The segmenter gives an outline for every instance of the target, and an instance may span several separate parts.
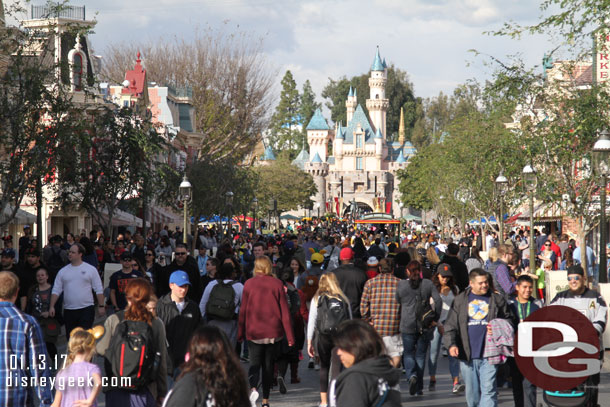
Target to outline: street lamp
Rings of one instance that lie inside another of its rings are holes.
[[[404,203],[402,202],[399,203],[400,213],[400,218],[399,231],[399,235],[403,228],[403,226],[402,228],[404,217],[403,215]]]
[[[225,202],[228,214],[227,225],[226,235],[230,237],[231,227],[231,222],[233,199],[234,195],[232,191],[227,191],[225,194]]]
[[[186,246],[187,242],[187,209],[188,205],[192,198],[191,196],[192,186],[188,179],[185,173],[183,180],[179,186],[179,192],[183,202],[183,242]]]
[[[258,204],[258,200],[255,196],[252,201],[253,207],[254,208],[253,215],[253,223],[255,231],[255,235],[256,233],[257,227],[256,220],[256,216]]]
[[[599,272],[599,283],[608,283],[608,277],[606,247],[606,218],[605,214],[606,210],[606,190],[608,178],[610,171],[610,141],[609,134],[607,130],[600,131],[600,137],[595,143],[593,149],[593,156],[594,170],[600,178],[600,246],[599,261],[600,267],[604,272]]]
[[[530,239],[529,243],[530,249],[530,273],[535,273],[535,258],[536,254],[535,250],[534,231],[534,192],[537,186],[537,175],[535,170],[530,163],[523,168],[522,172],[525,190],[529,193],[530,197],[530,209]]]
[[[498,195],[500,199],[500,218],[498,222],[499,224],[500,239],[499,240],[500,242],[504,242],[504,236],[503,219],[504,221],[503,212],[503,199],[508,189],[508,180],[501,171],[499,175],[495,180],[495,184]]]
[[[315,207],[317,209],[317,213],[318,223],[320,220],[320,203],[318,202],[316,202]]]

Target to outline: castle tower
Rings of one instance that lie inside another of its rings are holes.
[[[329,164],[323,161],[318,153],[315,153],[311,161],[312,162],[307,163],[305,167],[306,171],[312,175],[315,184],[317,188],[317,192],[314,198],[313,197],[314,202],[318,204],[320,208],[325,208],[326,202],[326,178],[329,172]]]
[[[370,94],[370,98],[366,100],[366,104],[371,120],[371,124],[374,130],[380,129],[385,140],[386,134],[386,118],[389,105],[389,101],[386,97],[385,92],[385,88],[387,80],[387,70],[385,65],[382,61],[379,52],[379,48],[377,48],[376,56],[371,67],[371,75],[369,79]]]
[[[354,90],[350,85],[350,88],[348,96],[346,101],[347,115],[347,126],[351,122],[355,109],[357,105],[357,91],[354,87]]]
[[[321,161],[326,162],[328,148],[328,144],[330,137],[329,131],[330,129],[320,109],[317,108],[306,128],[307,132],[307,138],[310,149],[310,155],[314,157],[317,153],[321,159]]]

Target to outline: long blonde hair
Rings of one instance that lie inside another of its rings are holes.
[[[80,327],[77,327],[71,331],[67,349],[68,350],[64,368],[68,368],[73,362],[76,356],[80,354],[88,355],[93,353],[95,349],[95,338],[92,333]]]
[[[267,256],[263,256],[256,259],[254,265],[253,274],[256,275],[261,275],[272,276],[272,264],[270,260]]]
[[[314,296],[315,301],[317,302],[320,296],[324,295],[333,298],[339,299],[344,301],[349,304],[349,301],[341,289],[335,274],[333,272],[329,272],[322,275],[319,280],[318,289]]]
[[[493,247],[488,249],[488,256],[491,261],[492,262],[493,262],[497,261],[499,257],[498,249],[497,247]]]
[[[427,250],[426,253],[426,257],[429,261],[431,264],[435,265],[440,263],[441,261],[434,247],[435,246],[430,245]]]

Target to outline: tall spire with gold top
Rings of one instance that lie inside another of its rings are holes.
[[[399,138],[398,142],[402,145],[404,145],[405,141],[405,135],[404,116],[403,107],[401,107],[400,114],[399,133]]]

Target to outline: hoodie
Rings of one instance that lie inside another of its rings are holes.
[[[401,374],[400,370],[395,368],[391,365],[390,360],[386,355],[364,360],[343,371],[331,385],[330,396],[330,407],[374,407],[383,404],[384,407],[401,407],[401,397],[399,385]]]

